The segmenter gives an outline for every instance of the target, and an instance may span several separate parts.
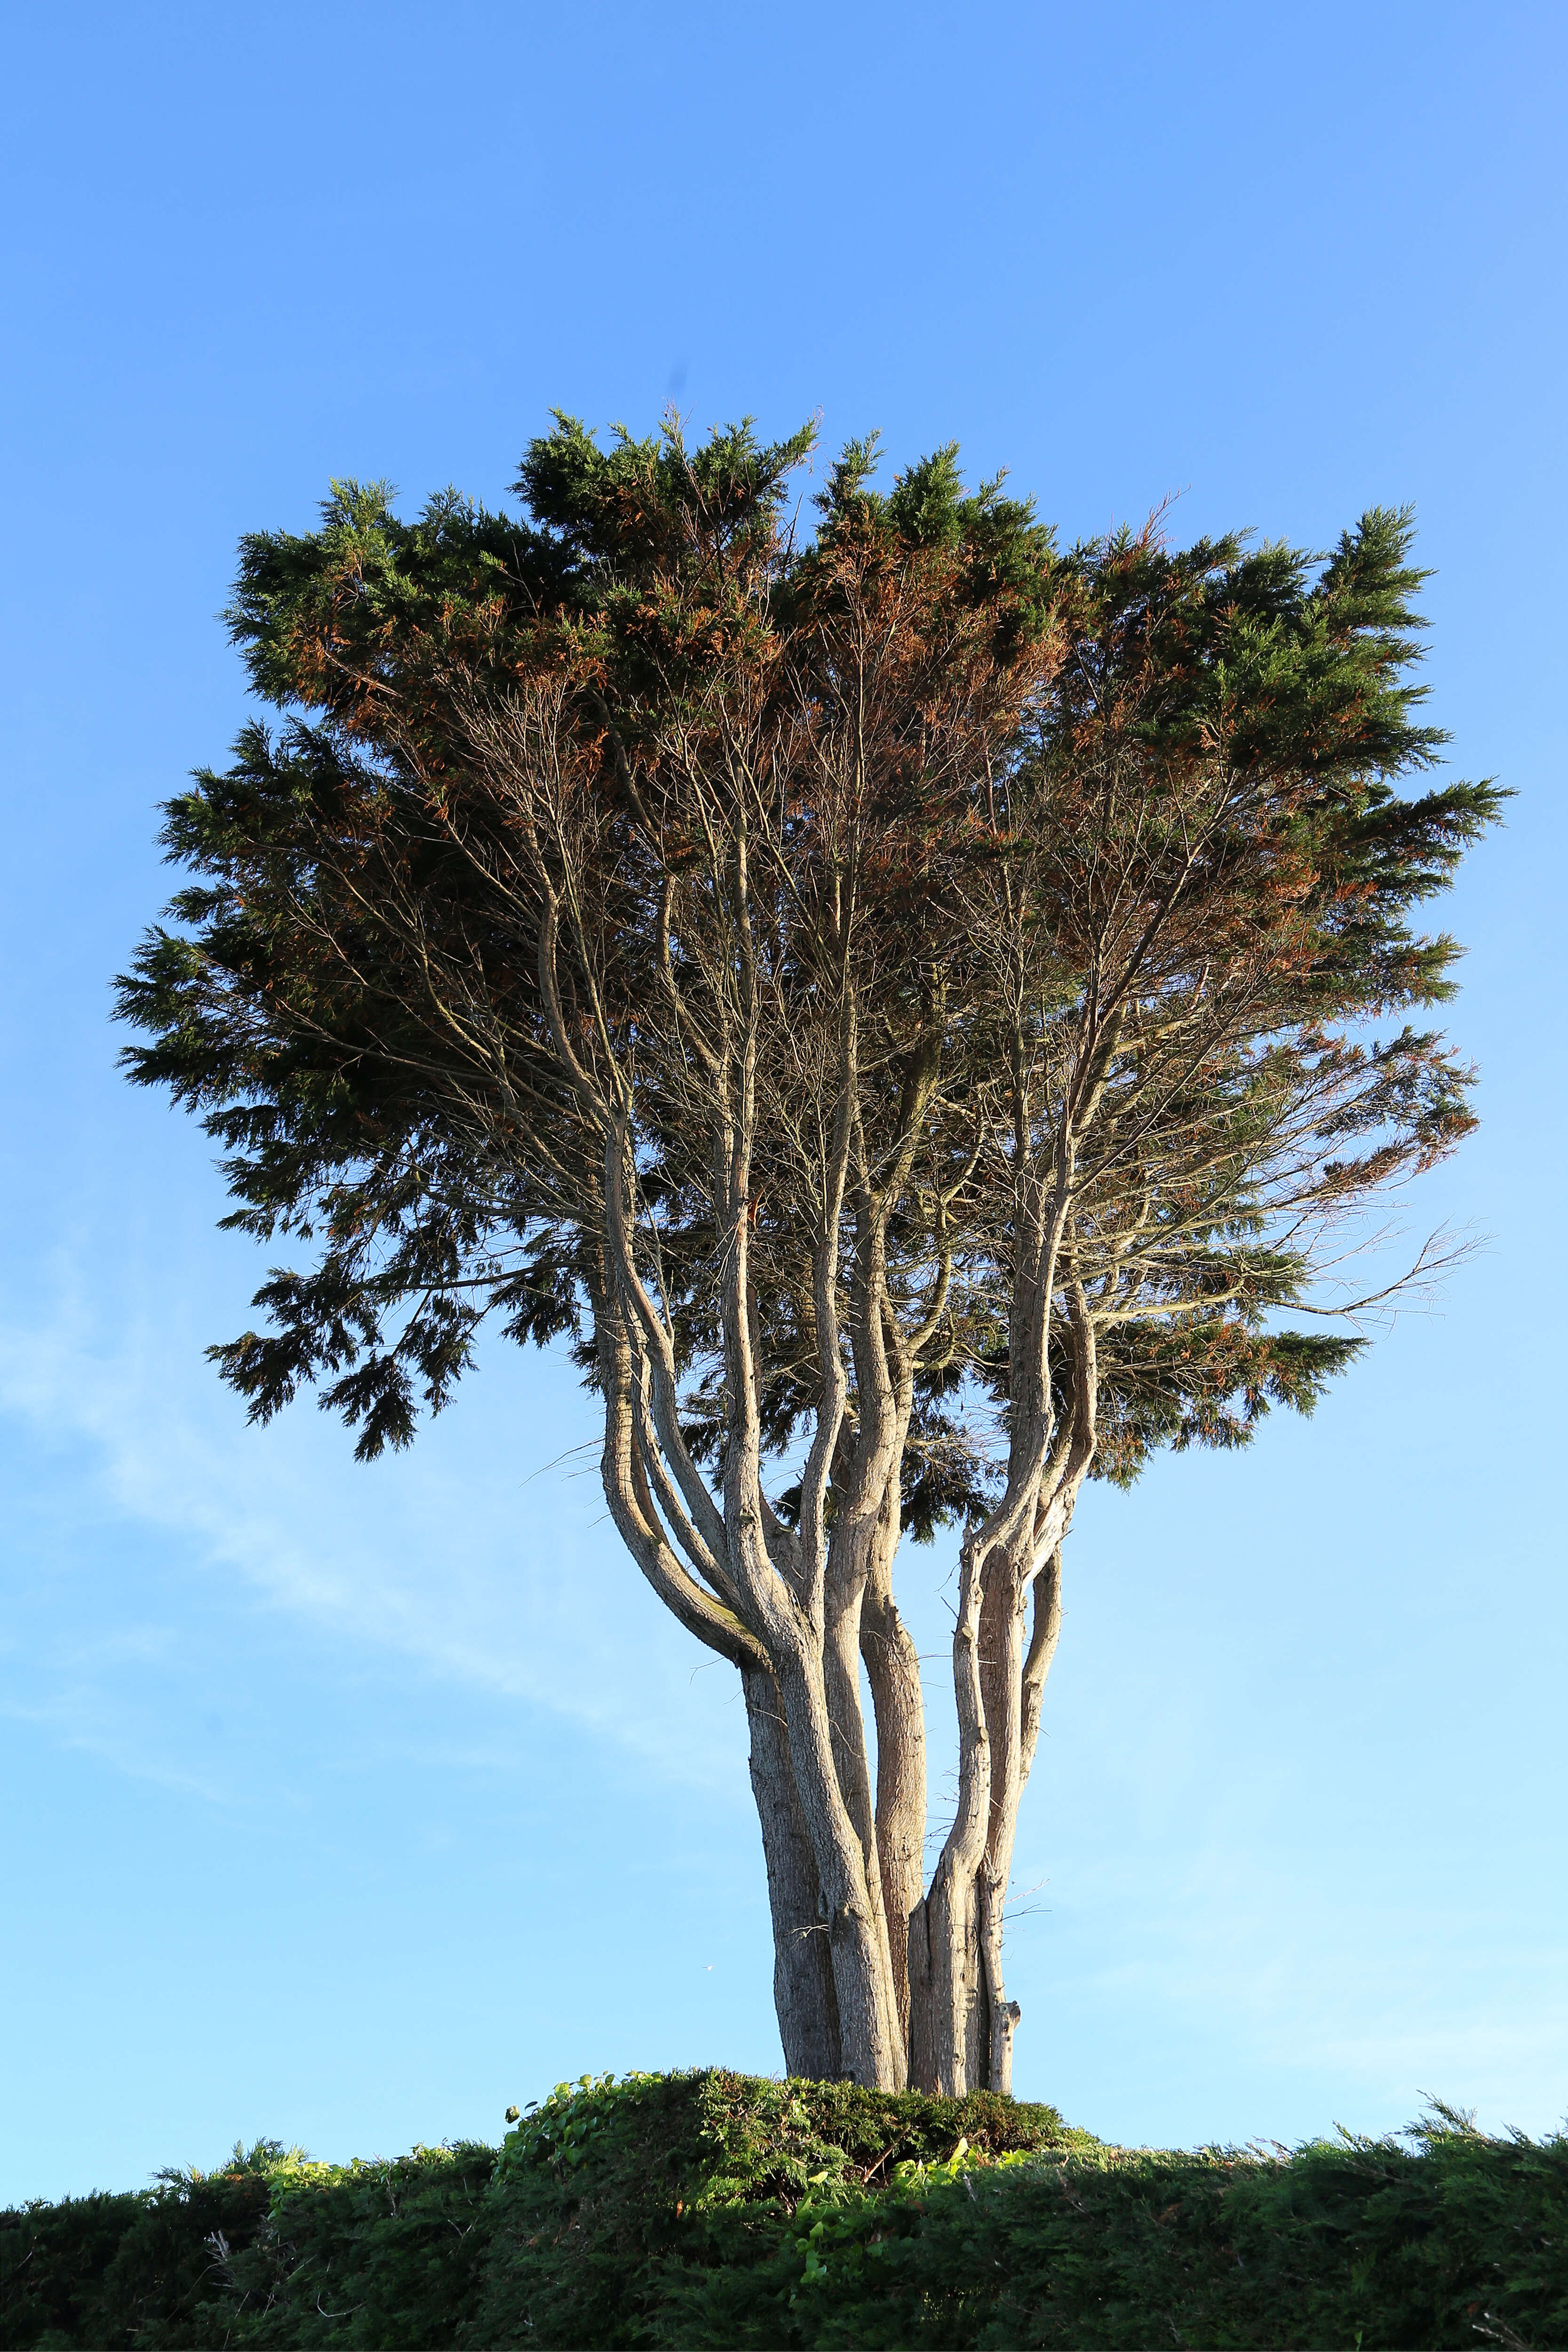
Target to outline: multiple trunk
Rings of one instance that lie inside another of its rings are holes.
[[[721,1495],[716,1497],[688,1454],[679,1417],[674,1339],[638,1270],[626,1204],[632,1181],[626,1152],[614,1140],[605,1163],[611,1212],[594,1289],[599,1370],[607,1418],[603,1477],[615,1522],[649,1580],[684,1624],[740,1669],[751,1734],[751,1774],[763,1834],[775,1947],[774,1992],[786,2064],[791,2074],[958,2094],[980,2085],[1008,2092],[1018,2011],[1003,1980],[1003,1933],[1017,1812],[1037,1737],[1041,1696],[1060,1622],[1060,1544],[1093,1451],[1094,1339],[1083,1290],[1059,1277],[1066,1186],[1034,1218],[1032,1276],[1016,1299],[1010,1475],[1001,1502],[963,1539],[952,1656],[960,1732],[958,1806],[928,1886],[925,1882],[926,1758],[920,1661],[892,1591],[902,1469],[914,1392],[916,1346],[887,1310],[877,1219],[862,1214],[850,1289],[857,1412],[849,1428],[847,1375],[826,1315],[823,1388],[797,1528],[779,1520],[761,1485],[755,1316],[747,1296],[747,1218],[736,1213],[725,1317],[731,1403]],[[836,1221],[824,1231],[816,1272],[825,1305],[837,1281]],[[861,1700],[862,1664],[874,1708],[877,1765],[873,1780]],[[1072,1400],[1058,1423],[1049,1405],[1054,1386]],[[837,1465],[831,1524],[826,1505],[832,1465]]]
[[[967,1584],[978,1596],[978,1624],[972,1632],[961,1612],[954,1665],[972,1695],[958,1817],[927,1892],[923,1870],[926,1795],[923,1707],[917,1652],[894,1602],[885,1560],[863,1598],[858,1636],[877,1725],[877,1800],[869,1836],[863,1839],[870,1913],[877,1928],[873,1965],[885,1971],[903,2060],[882,2085],[957,2093],[977,2086],[1010,2093],[1013,2038],[1021,2011],[1007,1996],[1002,1974],[1003,1926],[1017,1813],[1038,1735],[1041,1699],[1060,1623],[1060,1545],[1023,1580],[1000,1551]],[[787,2072],[816,2079],[857,2073],[855,2038],[843,2035],[837,1983],[847,1959],[836,1948],[815,1849],[795,1783],[783,1697],[770,1673],[748,1666],[742,1673],[751,1738],[751,1778],[761,1824],[773,1928],[775,2003]],[[837,1723],[833,1746],[856,1792],[855,1811],[865,1805],[865,1759]],[[842,1705],[843,1675],[837,1665],[831,1676]]]
[[[605,1412],[605,1483],[614,1524],[668,1607],[742,1675],[773,1912],[779,2022],[791,2071],[950,2093],[1009,2086],[1017,2011],[1003,1979],[1003,1931],[1016,1822],[1054,1633],[1029,1639],[1031,1600],[1044,1573],[1052,1597],[1036,1626],[1054,1628],[1060,1545],[1095,1450],[1093,1315],[1071,1249],[1101,1249],[1079,1202],[1075,1173],[1147,940],[1110,968],[1092,947],[1089,984],[1071,1013],[1044,1013],[1067,969],[1018,877],[1025,843],[1000,801],[1023,703],[1057,665],[1046,638],[1015,668],[973,593],[924,543],[897,560],[846,539],[784,672],[751,658],[747,604],[712,691],[641,704],[636,757],[600,698],[604,732],[574,751],[547,680],[502,723],[484,706],[470,718],[474,756],[494,779],[523,904],[537,908],[537,999],[562,1116],[547,1147],[584,1246]],[[952,1657],[960,1740],[955,1816],[926,1880],[926,1752],[919,1663],[892,1592],[906,1457],[916,1404],[967,1364],[1005,1395],[1008,1456],[1002,1496],[965,1529]],[[764,1457],[782,1429],[809,1437],[795,1522],[786,1524],[763,1487]],[[658,921],[628,964],[606,908],[654,907]],[[711,1454],[688,1437],[681,1381],[700,1365]],[[1010,1316],[1005,1376],[991,1357],[1000,1299]],[[874,1707],[876,1770],[861,1701],[863,1672]],[[639,1195],[650,1150],[658,1199]]]
[[[639,1206],[636,1064],[591,1047],[610,1032],[584,956],[574,1012],[562,999],[556,927],[565,902],[544,877],[538,979],[558,1065],[602,1150],[602,1222],[590,1284],[605,1414],[605,1485],[615,1525],[667,1606],[742,1675],[774,1930],[776,2005],[789,2070],[889,2088],[1009,2090],[1017,2010],[1003,1979],[1004,1923],[1015,1836],[1059,1604],[1059,1548],[1093,1454],[1097,1386],[1092,1309],[1073,1266],[1076,1135],[1091,1121],[1116,1032],[1103,1003],[1086,1009],[1047,1111],[1022,994],[1012,1003],[1008,1125],[943,1098],[941,1070],[949,1016],[940,979],[930,979],[896,1055],[879,1013],[871,1068],[860,1065],[859,1002],[843,964],[844,912],[822,913],[812,950],[825,975],[817,995],[800,994],[792,1029],[759,957],[747,828],[735,825],[711,898],[700,899],[685,952],[700,982],[681,985],[667,946],[675,885],[662,897],[664,1033],[644,1022],[638,1051],[661,1069],[663,1122],[683,1096],[701,1153],[712,1246],[705,1286],[721,1380],[721,1476],[711,1485],[682,1426],[682,1341],[659,1281],[659,1230]],[[1007,1204],[983,1245],[1009,1256],[1008,1461],[1001,1499],[965,1530],[952,1655],[960,1742],[956,1814],[925,1884],[926,1758],[919,1663],[892,1594],[905,1457],[919,1385],[952,1332],[949,1294],[961,1248],[948,1221],[968,1195]],[[790,1267],[816,1363],[790,1366],[809,1439],[795,1525],[781,1518],[763,1487],[765,1399],[775,1376],[753,1265],[760,1192],[782,1168],[795,1188]],[[992,1151],[991,1192],[967,1194],[982,1150]],[[860,1697],[863,1666],[875,1715],[876,1778]],[[1045,1574],[1047,1597],[1029,1639],[1030,1601]]]

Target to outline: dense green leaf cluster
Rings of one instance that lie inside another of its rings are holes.
[[[6,2347],[385,2346],[1352,2346],[1546,2345],[1568,2341],[1568,2139],[1490,2138],[1441,2106],[1401,2141],[1346,2137],[1296,2150],[1168,2152],[1110,2148],[1064,2126],[1055,2111],[977,2094],[960,2101],[869,2092],[847,2084],[762,2082],[720,2073],[563,2084],[495,2150],[467,2146],[346,2167],[310,2165],[268,2143],[213,2176],[166,2174],[152,2192],[36,2205],[0,2217],[0,2344]]]

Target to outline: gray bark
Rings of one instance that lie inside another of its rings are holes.
[[[778,1675],[796,1789],[818,1871],[839,2021],[841,2073],[868,2087],[899,2088],[904,2081],[903,2052],[879,1900],[870,1894],[861,1845],[838,1787],[825,1697],[821,1650],[814,1656],[798,1654],[784,1662]]]
[[[814,2080],[837,2080],[843,2072],[837,1996],[820,1879],[795,1782],[780,1696],[771,1675],[742,1669],[742,1684],[751,1734],[750,1774],[762,1829],[774,1942],[774,1998],[787,2074]]]
[[[958,2096],[975,2084],[984,1988],[978,1941],[977,1874],[985,1842],[990,1780],[990,1753],[981,1683],[979,1641],[983,1595],[983,1529],[971,1529],[962,1549],[959,1612],[953,1637],[953,1665],[960,1741],[958,1807],[923,1906],[922,1970],[929,2021],[921,2036],[931,2072],[931,2089]]]
[[[885,1504],[862,1607],[859,1643],[871,1690],[877,1731],[876,1844],[895,1995],[906,2050],[910,2082],[924,2080],[912,2045],[911,1951],[923,1931],[922,1905],[927,1789],[923,1703],[918,1652],[897,1608],[892,1591],[892,1559],[898,1531],[896,1485]]]

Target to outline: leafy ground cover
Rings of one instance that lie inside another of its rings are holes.
[[[1397,2140],[1342,2139],[1299,2148],[1171,2152],[1111,2148],[1066,2126],[1054,2110],[978,2094],[960,2102],[714,2073],[563,2084],[493,2147],[462,2145],[347,2166],[319,2165],[266,2141],[213,2174],[165,2172],[148,2192],[42,2203],[0,2215],[0,2346],[24,2347],[556,2346],[787,2347],[1393,2347],[1568,2345],[1568,2138],[1489,2137],[1445,2108]]]

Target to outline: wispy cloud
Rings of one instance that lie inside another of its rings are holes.
[[[703,1675],[704,1658],[645,1591],[605,1518],[596,1478],[571,1475],[593,1456],[555,1459],[594,1438],[590,1412],[568,1367],[550,1359],[489,1366],[410,1456],[366,1470],[353,1464],[342,1433],[301,1406],[266,1430],[249,1429],[178,1320],[129,1313],[111,1327],[62,1270],[47,1311],[0,1319],[0,1415],[26,1433],[26,1479],[44,1517],[109,1542],[118,1524],[172,1535],[193,1569],[237,1576],[256,1600],[364,1654],[394,1653],[428,1674],[567,1719],[675,1779],[705,1780],[732,1773],[737,1736],[729,1674]],[[88,1712],[76,1742],[114,1758],[87,1693],[107,1670],[166,1654],[175,1633],[147,1623],[61,1624],[52,1643],[60,1686],[34,1715],[66,1734],[73,1686]]]

